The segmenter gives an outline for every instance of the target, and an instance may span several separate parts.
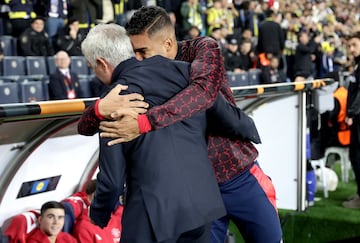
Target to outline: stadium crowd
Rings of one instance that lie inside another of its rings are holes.
[[[359,29],[359,1],[355,0],[344,1],[306,0],[297,1],[283,0],[182,0],[88,0],[84,1],[66,0],[51,1],[39,0],[5,0],[1,2],[0,29],[0,40],[5,36],[11,36],[16,40],[15,44],[16,48],[15,55],[22,56],[53,56],[59,51],[65,51],[70,56],[82,56],[80,45],[90,28],[99,23],[105,23],[114,22],[124,26],[135,10],[145,5],[157,5],[166,9],[174,24],[178,41],[207,35],[217,40],[222,50],[225,67],[229,74],[242,74],[254,69],[259,70],[259,83],[289,82],[306,79],[327,77],[331,74],[350,72],[353,66],[353,59],[347,50],[346,36]]]

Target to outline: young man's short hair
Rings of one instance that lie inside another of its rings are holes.
[[[58,208],[56,209],[61,209],[65,210],[64,206],[60,202],[54,201],[49,201],[45,203],[42,206],[40,211],[41,215],[44,215],[45,211],[49,209]]]
[[[137,35],[146,32],[150,37],[154,34],[161,30],[166,26],[173,27],[170,19],[168,14],[165,9],[157,6],[150,6],[146,7],[142,7],[135,12],[125,27],[128,35]]]

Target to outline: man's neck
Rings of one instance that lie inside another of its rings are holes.
[[[48,238],[50,242],[51,243],[55,243],[56,241],[57,236],[48,236]]]

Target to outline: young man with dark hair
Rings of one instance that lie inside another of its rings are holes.
[[[148,110],[146,114],[138,115],[137,111],[128,113],[132,107],[142,103],[131,104],[129,97],[118,95],[121,87],[115,88],[104,98],[98,101],[94,107],[89,107],[82,116],[78,126],[80,134],[91,135],[98,131],[98,125],[102,117],[113,119],[119,116],[124,116],[123,120],[109,121],[104,121],[100,124],[101,136],[106,137],[119,138],[107,144],[115,144],[119,142],[129,141],[145,133],[150,133],[181,121],[209,108],[219,94],[235,105],[234,98],[226,80],[222,56],[218,44],[213,39],[206,37],[179,42],[176,41],[174,31],[166,11],[158,7],[143,7],[134,13],[128,24],[127,28],[137,59],[142,60],[160,54],[171,59],[186,61],[191,63],[190,84],[171,99],[159,106],[155,106]],[[281,228],[277,212],[275,191],[271,181],[260,168],[256,161],[258,152],[249,138],[233,139],[208,133],[208,155],[212,164],[223,198],[227,212],[226,216],[214,222],[212,228],[212,242],[224,242],[229,222],[231,218],[243,234],[246,241],[253,242],[281,242]],[[143,99],[138,94],[136,98]],[[98,117],[94,117],[96,113]]]
[[[40,215],[38,219],[39,221],[39,227],[34,230],[27,238],[26,242],[29,243],[77,243],[76,239],[69,234],[61,231],[64,225],[65,213],[64,206],[60,203],[56,201],[50,201],[43,204],[40,211]]]

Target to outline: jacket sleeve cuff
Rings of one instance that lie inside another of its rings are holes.
[[[143,115],[138,115],[138,122],[139,130],[141,134],[149,132],[152,129],[151,124],[148,118],[145,114],[141,114]]]
[[[98,99],[97,101],[96,99],[95,106],[95,115],[101,120],[105,120],[105,118],[100,114],[99,109],[99,104],[101,100],[102,99]]]

